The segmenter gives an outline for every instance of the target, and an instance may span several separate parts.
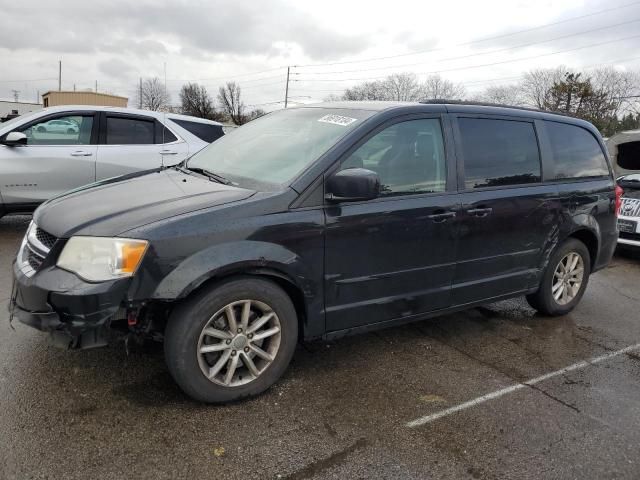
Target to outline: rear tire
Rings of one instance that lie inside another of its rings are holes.
[[[198,401],[209,403],[224,403],[259,394],[275,383],[285,371],[294,353],[298,336],[298,323],[295,308],[288,295],[277,285],[271,281],[248,277],[235,277],[198,293],[175,309],[170,316],[165,333],[165,358],[169,371],[174,379],[186,394]]]
[[[538,291],[525,297],[529,305],[541,313],[551,316],[559,316],[564,315],[572,311],[582,298],[587,286],[591,269],[590,253],[584,243],[574,238],[570,238],[556,249],[551,257],[542,277]]]

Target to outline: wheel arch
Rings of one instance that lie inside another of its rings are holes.
[[[582,242],[587,248],[589,252],[591,268],[592,270],[595,264],[596,265],[598,253],[599,245],[599,238],[597,234],[590,229],[585,228],[581,228],[576,230],[569,234],[567,238],[573,238],[578,240]]]
[[[153,295],[153,300],[179,302],[206,288],[233,277],[246,276],[270,280],[282,288],[292,300],[297,313],[300,338],[308,338],[311,322],[315,327],[311,330],[324,329],[324,320],[319,318],[311,318],[309,303],[310,299],[317,295],[323,298],[321,286],[310,280],[314,277],[305,268],[297,255],[281,246],[262,242],[249,241],[236,244],[230,244],[213,247],[186,259],[160,282]]]

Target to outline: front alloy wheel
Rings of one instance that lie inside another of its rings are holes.
[[[223,403],[259,394],[276,382],[286,369],[293,355],[298,339],[298,320],[295,307],[287,293],[276,283],[260,277],[242,276],[232,278],[202,289],[177,306],[170,315],[165,332],[165,357],[169,372],[185,393],[197,400],[209,403]]]
[[[279,350],[281,339],[281,330],[279,318],[268,304],[255,300],[242,300],[226,305],[212,316],[203,329],[198,340],[198,361],[202,372],[211,382],[228,387],[240,386],[256,379],[271,365]]]

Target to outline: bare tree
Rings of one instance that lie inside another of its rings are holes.
[[[511,85],[497,85],[488,87],[480,94],[479,98],[481,101],[498,104],[505,105],[521,106],[525,104],[525,100],[520,86],[515,84]]]
[[[252,110],[247,114],[247,121],[251,121],[264,115],[267,113],[264,109],[257,108]]]
[[[444,79],[437,75],[433,75],[427,78],[425,82],[421,83],[414,73],[404,73],[390,74],[386,79],[382,80],[362,83],[346,90],[341,99],[346,100],[376,100],[399,101],[418,101],[426,99],[459,99],[465,96],[465,90],[463,86]]]
[[[384,100],[391,100],[385,86],[384,82],[380,81],[374,81],[372,82],[364,82],[353,87],[346,89],[342,97],[343,100],[354,101],[371,100],[369,101]]]
[[[340,95],[333,93],[330,94],[323,98],[323,102],[338,102],[344,99],[344,94]]]
[[[219,118],[219,116],[215,110],[213,102],[205,87],[194,83],[189,83],[182,86],[180,93],[181,106],[182,113],[202,118],[211,119],[211,120]]]
[[[141,86],[136,86],[135,103],[143,109],[155,111],[165,110],[170,107],[170,96],[166,89],[165,85],[161,82],[159,78],[155,77],[153,78],[148,78],[143,80]]]
[[[617,117],[633,111],[637,106],[638,95],[640,95],[640,76],[639,72],[620,71],[610,67],[604,67],[595,70],[590,78],[594,88],[604,93],[605,96],[612,109],[612,116]]]
[[[463,85],[444,79],[439,74],[428,76],[422,86],[422,99],[447,99],[445,100],[461,99],[466,96],[466,91]]]
[[[525,103],[536,108],[543,109],[548,104],[550,91],[554,84],[562,81],[568,70],[565,66],[560,66],[554,69],[540,69],[532,70],[524,74],[521,86],[523,98]]]
[[[241,87],[235,82],[227,82],[225,86],[219,88],[218,101],[223,112],[237,125],[242,125],[248,121],[248,117],[245,113],[246,108],[241,99]]]
[[[419,82],[415,74],[411,73],[401,73],[388,76],[382,84],[388,100],[401,101],[418,101],[425,98],[425,92],[423,86]]]

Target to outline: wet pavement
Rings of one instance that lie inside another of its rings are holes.
[[[584,299],[572,314],[558,319],[538,316],[521,299],[493,304],[460,313],[325,344],[317,343],[300,346],[285,377],[261,397],[228,406],[206,406],[190,401],[178,390],[167,372],[159,345],[134,346],[127,351],[122,341],[104,349],[66,353],[49,345],[45,336],[20,324],[10,329],[6,307],[11,288],[10,265],[28,222],[28,216],[0,219],[0,321],[0,479],[243,478],[269,479],[370,478],[537,478],[570,478],[585,479],[640,478],[640,348],[559,374],[559,369],[640,343],[640,257],[617,255],[609,268],[593,276]],[[551,372],[556,375],[500,396],[473,403],[476,399]],[[413,429],[407,423],[467,402],[470,406]]]

